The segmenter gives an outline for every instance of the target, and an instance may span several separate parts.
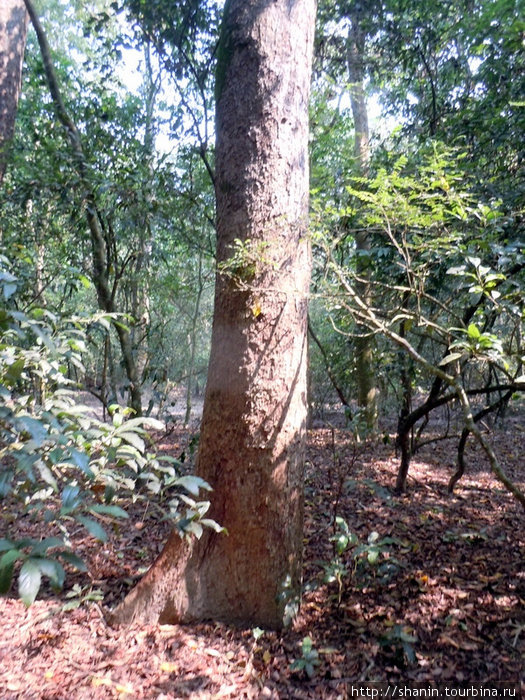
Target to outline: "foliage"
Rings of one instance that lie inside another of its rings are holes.
[[[0,308],[0,460],[3,466],[0,476],[0,496],[5,499],[13,499],[33,517],[41,519],[47,528],[52,527],[59,535],[40,539],[0,540],[0,589],[5,593],[10,586],[16,561],[21,563],[18,579],[19,595],[27,606],[33,602],[41,585],[42,576],[48,578],[53,588],[62,589],[65,577],[64,563],[83,570],[84,563],[69,547],[69,531],[75,523],[82,525],[93,538],[105,541],[108,535],[99,518],[125,518],[124,498],[147,498],[147,492],[157,493],[163,488],[181,490],[180,494],[171,500],[166,514],[185,537],[202,535],[203,526],[222,531],[215,522],[204,517],[210,503],[195,501],[201,489],[211,490],[204,480],[189,476],[176,476],[174,466],[164,466],[149,445],[146,427],[161,429],[163,424],[150,418],[127,417],[129,411],[115,406],[110,424],[97,420],[90,407],[79,402],[74,381],[70,378],[71,367],[83,372],[83,356],[87,353],[86,328],[97,324],[108,327],[108,316],[60,318],[41,308],[33,308],[26,313],[15,309],[17,278],[7,269],[7,259],[1,258],[0,282],[3,301]]]
[[[310,636],[303,637],[301,644],[301,657],[293,661],[289,669],[293,671],[304,672],[310,679],[314,676],[316,671],[316,667],[320,664],[319,655],[317,651],[313,646],[313,642]]]
[[[405,407],[411,402],[413,390],[433,391],[437,397],[452,387],[467,416],[470,410],[467,395],[475,395],[484,387],[487,394],[518,389],[521,385],[523,314],[522,315],[524,254],[513,239],[505,239],[507,221],[497,201],[484,202],[476,199],[468,188],[468,180],[461,168],[465,156],[434,142],[424,159],[420,154],[415,164],[404,157],[397,158],[389,169],[381,168],[372,180],[356,179],[347,186],[348,206],[333,211],[331,222],[326,216],[320,221],[322,228],[316,238],[328,310],[334,328],[345,337],[351,337],[357,326],[366,326],[370,332],[396,343],[400,352],[399,373]],[[357,252],[350,234],[353,229],[363,226],[369,231],[371,246],[366,254],[367,281],[374,290],[375,306],[365,304],[358,291],[360,281],[356,259]],[[410,372],[403,357],[410,358]],[[453,368],[452,375],[442,371]],[[469,432],[476,433],[470,424]]]
[[[337,583],[338,589],[338,602],[341,602],[346,580],[351,574],[359,585],[365,585],[372,578],[386,584],[399,570],[402,564],[392,555],[392,547],[401,545],[401,541],[391,537],[381,537],[376,531],[370,533],[365,543],[358,536],[350,531],[347,523],[342,516],[336,516],[334,526],[334,534],[330,537],[334,550],[334,555],[330,561],[323,563],[324,575],[323,579],[325,583]],[[352,569],[348,567],[349,555],[352,563]]]
[[[383,649],[385,653],[389,655],[392,660],[399,668],[403,668],[416,662],[416,654],[413,646],[417,639],[412,630],[406,626],[395,624],[386,631],[379,639],[379,644]]]

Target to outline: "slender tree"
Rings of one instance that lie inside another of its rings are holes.
[[[109,313],[116,313],[114,285],[111,285],[108,270],[107,245],[102,224],[102,216],[98,206],[96,193],[90,179],[88,161],[85,154],[80,133],[64,102],[54,67],[50,49],[44,30],[31,0],[23,0],[37,36],[44,66],[44,71],[58,121],[65,130],[73,155],[76,169],[79,177],[84,203],[84,213],[91,239],[93,267],[92,278],[97,294],[99,309]],[[142,416],[142,403],[140,383],[129,330],[120,322],[114,324],[119,341],[127,377],[129,382],[130,404],[137,416]]]
[[[365,50],[366,32],[363,26],[363,9],[357,2],[356,7],[348,11],[349,26],[346,45],[348,74],[350,83],[349,89],[355,133],[354,152],[357,173],[361,177],[369,177],[369,127],[365,88]],[[374,431],[377,427],[377,391],[375,379],[373,349],[374,339],[366,327],[358,326],[358,336],[355,341],[358,394],[358,404],[363,411],[367,430]],[[369,277],[369,259],[371,245],[370,236],[366,230],[359,230],[354,237],[357,254],[357,272],[360,279],[358,283],[359,294],[367,304],[371,304]]]
[[[226,4],[219,49],[216,84],[217,112],[216,176],[218,261],[212,346],[197,468],[197,472],[214,487],[211,516],[227,529],[228,535],[207,531],[198,542],[186,543],[174,531],[152,569],[113,614],[114,623],[142,620],[166,622],[209,619],[279,628],[299,601],[301,573],[304,444],[306,417],[306,361],[307,299],[310,276],[310,253],[307,232],[308,200],[308,102],[316,0],[232,0]]]
[[[25,48],[28,17],[25,8],[23,0],[3,0],[0,4],[0,183],[2,182],[7,163],[7,152],[14,133],[15,119],[21,84],[22,66]]]

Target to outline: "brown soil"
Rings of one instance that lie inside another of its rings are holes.
[[[400,498],[391,494],[397,463],[392,445],[375,442],[355,445],[348,432],[326,428],[310,431],[306,486],[304,598],[301,612],[292,627],[281,634],[266,631],[256,640],[252,630],[231,629],[224,625],[158,626],[111,629],[105,624],[103,612],[122,597],[161,548],[168,526],[155,515],[153,504],[130,506],[130,521],[120,522],[104,545],[77,534],[76,546],[89,565],[89,574],[73,574],[66,580],[66,590],[58,596],[45,588],[29,611],[14,596],[1,599],[0,694],[1,699],[171,698],[349,698],[351,684],[359,681],[420,682],[523,681],[525,654],[525,534],[523,509],[492,478],[483,456],[473,446],[468,449],[469,470],[452,497],[445,490],[455,459],[454,442],[436,442],[419,452],[411,468],[408,493]],[[322,581],[327,567],[334,561],[334,515],[342,516],[363,544],[373,531],[396,540],[382,547],[376,562],[368,563],[365,552],[356,560],[350,547],[340,560],[348,572],[332,584]],[[493,435],[504,468],[523,487],[525,482],[524,431],[517,421]],[[15,537],[38,532],[35,522],[2,509],[0,535]],[[313,678],[289,666],[301,656],[301,640],[310,635],[319,659]],[[84,598],[100,590],[104,597],[101,603],[87,601],[72,611],[64,610],[65,595],[77,583]],[[187,437],[179,430],[162,447],[177,452]]]

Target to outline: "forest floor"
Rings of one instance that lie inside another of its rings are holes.
[[[355,444],[350,432],[325,426],[309,431],[306,485],[304,595],[301,611],[291,628],[281,633],[234,629],[221,624],[109,628],[102,611],[118,602],[159,552],[167,533],[167,524],[158,521],[152,506],[139,502],[129,508],[130,520],[120,522],[104,545],[77,534],[75,544],[89,565],[89,573],[71,575],[59,596],[46,589],[28,611],[15,596],[0,598],[0,699],[24,699],[145,698],[203,698],[332,699],[351,697],[352,684],[367,681],[406,683],[518,682],[525,683],[525,521],[523,509],[494,479],[482,454],[472,445],[466,450],[470,468],[451,497],[445,489],[455,462],[455,441],[435,442],[418,452],[412,463],[406,495],[394,496],[392,489],[398,464],[393,444],[377,441]],[[505,470],[525,487],[525,431],[516,417],[491,435]],[[0,537],[35,534],[36,523],[4,508],[0,522]],[[342,517],[363,547],[349,547],[338,560],[334,551],[334,516]],[[314,653],[313,676],[290,666],[303,658],[301,645],[304,638],[311,637]],[[188,443],[188,433],[175,428],[159,447],[179,455]]]

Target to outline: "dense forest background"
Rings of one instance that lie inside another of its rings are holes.
[[[163,513],[184,537],[201,536],[203,528],[220,531],[220,523],[207,518],[206,483],[186,471],[198,444],[198,420],[209,360],[216,266],[215,161],[215,100],[221,87],[218,40],[223,7],[221,2],[167,0],[50,1],[35,3],[39,32],[29,23],[14,136],[3,144],[5,171],[0,190],[0,495],[7,508],[27,512],[44,529],[19,538],[7,518],[0,542],[0,590],[8,592],[15,576],[23,602],[32,604],[45,580],[59,590],[70,567],[86,567],[70,539],[71,522],[102,542],[131,504],[161,497]],[[330,519],[334,557],[326,576],[343,596],[344,552],[357,545],[338,511],[347,474],[341,475],[341,453],[367,445],[396,448],[393,494],[405,492],[411,462],[424,447],[444,444],[451,458],[444,489],[452,492],[465,472],[467,446],[475,444],[501,487],[524,507],[523,473],[509,472],[490,430],[523,415],[524,363],[524,239],[525,27],[518,0],[445,0],[437,4],[408,0],[319,0],[310,106],[310,237],[314,261],[308,321],[309,343],[308,398],[310,427],[329,427],[331,451],[326,457],[336,474]],[[253,272],[269,252],[239,239],[218,272],[248,289]],[[358,553],[372,566],[391,542],[372,539]],[[413,638],[399,627],[394,647],[405,666],[410,660]],[[320,660],[306,642],[297,668],[312,677]],[[150,431],[164,444],[181,427],[187,432],[179,451],[156,449]],[[250,310],[255,320],[264,312],[256,297]]]

